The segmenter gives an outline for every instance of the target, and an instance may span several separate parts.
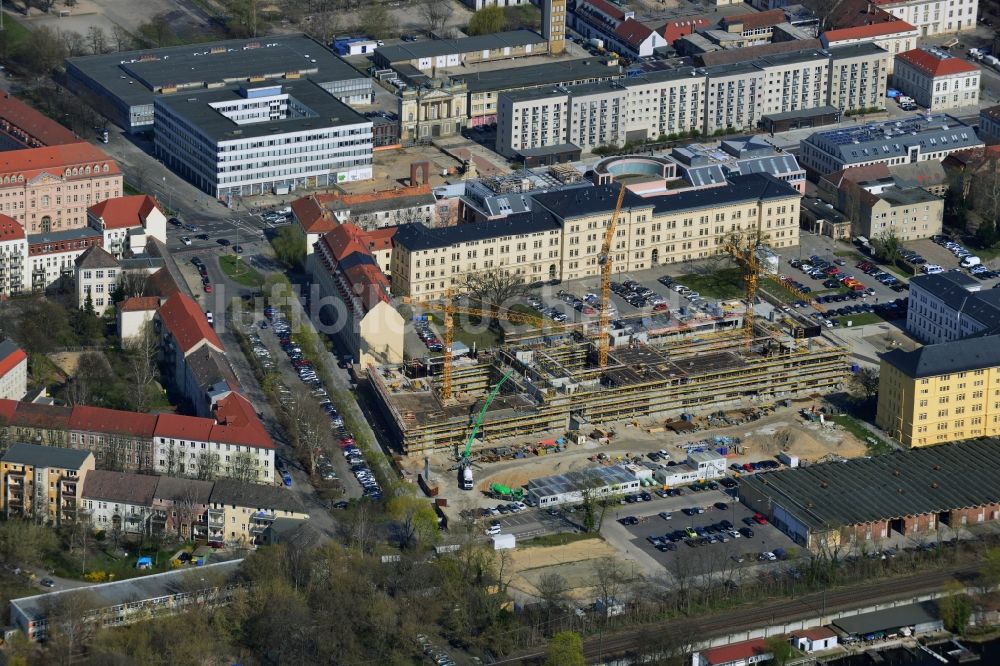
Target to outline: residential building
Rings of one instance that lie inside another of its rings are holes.
[[[908,333],[925,344],[938,344],[960,340],[967,338],[1000,333],[1000,292],[989,290],[982,291],[980,282],[965,274],[951,271],[935,275],[917,276],[911,280],[906,326]]]
[[[6,92],[0,99],[0,150],[11,150],[77,143],[81,140],[70,130]]]
[[[447,83],[439,79],[432,79],[422,85],[405,89],[399,93],[398,111],[400,127],[400,141],[405,145],[420,143],[428,143],[437,138],[452,136],[460,134],[467,118],[467,88],[464,82],[455,79]]]
[[[936,48],[919,48],[904,52],[895,57],[896,62],[893,84],[904,93],[913,97],[917,104],[935,112],[979,105],[980,69],[974,64]]]
[[[174,615],[192,608],[212,609],[227,605],[244,586],[237,576],[242,559],[205,565],[195,570],[184,569],[95,585],[87,586],[88,598],[98,599],[98,607],[89,611],[81,618],[76,618],[103,628],[126,626],[138,622],[147,622],[152,618]],[[49,614],[64,598],[79,594],[79,590],[65,589],[10,601],[11,623],[23,631],[30,641],[40,641],[45,639],[49,630]]]
[[[417,224],[401,225],[393,238],[392,293],[427,299],[439,298],[468,272],[500,268],[522,276],[525,282],[554,279],[569,280],[598,275],[602,235],[616,205],[618,186],[602,185],[532,194],[533,204],[529,211],[486,221],[436,229]],[[718,186],[644,198],[626,190],[613,252],[615,267],[623,272],[712,256],[721,252],[723,235],[757,222],[770,236],[773,248],[792,247],[798,243],[800,193],[789,185],[763,173],[731,176]]]
[[[468,114],[466,125],[470,127],[496,124],[498,111],[498,96],[504,92],[535,88],[570,86],[613,80],[623,79],[625,74],[622,68],[616,65],[608,65],[603,59],[591,57],[583,59],[569,60],[488,71],[477,72],[473,75],[466,73],[450,75],[450,81],[463,81],[466,87],[468,97],[465,107]]]
[[[101,316],[113,305],[113,295],[120,279],[120,263],[99,245],[93,245],[77,257],[75,264],[77,307],[81,309],[91,309],[96,315]]]
[[[389,263],[395,227],[372,232],[364,232],[350,222],[344,222],[325,235],[316,245],[315,259],[312,263],[312,275],[325,304],[333,306],[325,326],[338,337],[355,362],[363,366],[402,363],[404,351],[404,321],[391,302],[389,282],[381,266]]]
[[[214,485],[212,481],[160,476],[157,480],[152,502],[152,512],[151,525],[153,534],[171,534],[181,540],[208,541],[208,511],[212,489]]]
[[[1000,408],[994,397],[1000,389],[1000,336],[989,335],[926,345],[911,351],[896,349],[882,355],[880,360],[877,425],[907,446],[916,447],[1000,435]]]
[[[103,248],[119,260],[129,256],[143,254],[146,250],[148,239],[153,238],[166,245],[166,217],[160,209],[157,200],[148,195],[140,194],[107,199],[87,209],[88,223],[94,228],[103,232]]]
[[[28,244],[24,230],[20,223],[6,215],[0,214],[0,296],[5,297],[17,295],[30,290],[30,275],[28,271]]]
[[[548,52],[548,39],[534,32],[525,29],[456,39],[445,39],[425,40],[378,48],[373,55],[374,62],[380,67],[393,68],[402,65],[409,65],[421,71],[433,71],[441,68],[466,66],[478,63],[544,54]]]
[[[196,414],[207,417],[211,415],[217,401],[231,393],[238,384],[225,356],[223,344],[201,308],[187,294],[177,293],[165,300],[160,307],[156,316],[162,338],[161,353],[165,371],[170,381],[191,403]]]
[[[533,89],[501,93],[498,100],[496,151],[502,155],[515,158],[522,150],[560,146],[567,143],[569,108],[569,94],[558,90],[542,89]]]
[[[130,474],[114,471],[92,470],[87,473],[83,483],[82,512],[91,523],[94,529],[123,534],[150,536],[152,532],[153,500],[159,477],[139,474]]]
[[[963,196],[969,196],[973,185],[980,178],[988,179],[994,176],[1000,168],[1000,145],[988,145],[952,153],[945,158],[942,165],[950,179],[960,190]]]
[[[118,126],[129,132],[148,132],[153,129],[155,98],[175,95],[185,99],[191,92],[221,86],[276,83],[308,78],[345,104],[371,104],[373,93],[371,79],[335,55],[324,45],[301,33],[193,44],[70,58],[65,62],[68,88],[85,99]]]
[[[667,44],[672,46],[681,38],[709,28],[713,24],[708,18],[700,17],[691,17],[687,18],[668,21],[657,30],[664,38]]]
[[[842,183],[837,206],[851,218],[853,235],[869,238],[876,238],[886,235],[894,235],[901,241],[905,242],[927,238],[942,232],[944,200],[919,187],[901,188],[893,184],[891,178],[888,184],[880,182],[869,184],[864,182],[856,183],[846,179]]]
[[[477,11],[486,7],[493,6],[498,6],[502,8],[507,7],[518,6],[524,4],[529,4],[529,0],[462,0],[464,4],[474,11]]]
[[[803,197],[800,210],[802,228],[812,233],[827,236],[837,240],[851,240],[851,221],[847,218],[830,203],[817,198]]]
[[[27,355],[16,343],[9,339],[3,339],[0,343],[0,399],[20,400],[27,392]]]
[[[917,27],[921,37],[972,30],[976,27],[978,0],[910,0],[873,0],[872,4],[884,11]]]
[[[827,104],[843,111],[861,111],[884,110],[891,57],[885,50],[873,43],[861,43],[829,48],[831,62],[829,75]]]
[[[228,479],[223,479],[215,482],[212,490],[208,512],[209,543],[252,545],[256,544],[274,521],[279,518],[306,520],[309,516],[298,497],[284,488],[272,485],[247,484]]]
[[[981,139],[988,145],[1000,144],[1000,104],[980,110],[978,132]]]
[[[102,232],[89,227],[72,229],[28,235],[27,240],[28,251],[27,256],[26,276],[29,281],[27,287],[34,291],[41,291],[73,281],[76,261],[87,249],[95,246],[100,247],[103,241]]]
[[[0,152],[0,212],[18,221],[29,235],[77,229],[87,225],[86,208],[97,202],[122,195],[122,175],[116,163],[99,149],[86,142],[75,143]]]
[[[9,518],[13,516],[30,517],[58,525],[76,520],[81,506],[83,480],[88,472],[95,469],[95,457],[89,452],[14,442],[0,458],[0,500],[5,517]]]
[[[759,12],[725,16],[719,21],[720,28],[727,33],[739,35],[749,41],[736,46],[740,48],[770,42],[775,26],[786,22],[786,17],[783,9],[773,9]]]
[[[274,84],[249,84],[236,88],[209,89],[178,96],[159,96],[155,101],[158,119],[155,135],[155,151],[165,164],[200,189],[219,199],[275,192],[286,193],[299,187],[323,187],[338,183],[370,179],[372,175],[372,121],[355,112],[310,80],[291,81]]]
[[[801,142],[799,162],[808,169],[820,174],[830,173],[847,167],[879,163],[894,165],[929,160],[941,160],[952,152],[983,145],[972,129],[953,117],[945,114],[935,114],[816,132]]]
[[[888,53],[888,73],[892,74],[896,55],[909,50],[916,48],[920,30],[902,20],[893,20],[828,30],[823,32],[820,37],[823,47],[828,49],[834,47],[863,43],[872,43]]]
[[[160,304],[160,298],[156,296],[132,297],[123,300],[116,309],[117,333],[123,343],[130,342],[142,335],[147,325],[151,325]]]

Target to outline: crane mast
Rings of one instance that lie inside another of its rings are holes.
[[[621,183],[615,207],[606,232],[598,260],[601,266],[601,308],[599,319],[600,338],[598,348],[598,366],[603,371],[607,365],[610,345],[609,336],[609,325],[610,289],[613,259],[611,253],[618,218],[623,204],[625,192],[625,184]]]

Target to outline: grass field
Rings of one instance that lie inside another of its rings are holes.
[[[857,420],[854,417],[844,414],[832,416],[832,420],[846,430],[850,432],[868,447],[869,453],[873,455],[883,455],[893,452],[894,448],[889,444],[883,440],[875,436]]]
[[[839,320],[841,327],[847,327],[847,323],[848,321],[852,322],[852,327],[861,326],[871,324],[882,323],[884,320],[878,315],[874,313],[865,312],[858,314],[835,318]]]
[[[739,298],[743,296],[746,289],[741,270],[737,268],[728,268],[708,274],[690,274],[677,277],[676,282],[698,292],[704,297],[723,299]]]
[[[236,255],[225,255],[219,258],[220,267],[229,278],[241,285],[258,288],[262,286],[264,282],[263,278],[258,271],[248,265]]]

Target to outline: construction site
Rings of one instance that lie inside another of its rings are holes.
[[[602,365],[600,344],[576,330],[556,336],[542,336],[452,361],[446,391],[444,375],[423,374],[408,366],[369,367],[368,376],[389,428],[405,455],[459,449],[466,444],[475,422],[479,428],[472,450],[473,454],[515,438],[587,437],[615,424],[639,421],[682,424],[693,415],[747,407],[836,391],[843,385],[848,369],[847,350],[819,337],[797,339],[772,322],[754,320],[752,339],[738,328],[707,334],[682,330],[671,336],[660,336],[653,341],[627,336],[615,336]],[[494,397],[484,410],[484,400],[505,379]]]

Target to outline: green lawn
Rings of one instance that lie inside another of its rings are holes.
[[[3,32],[8,52],[12,51],[26,39],[30,32],[26,27],[16,20],[12,18],[9,13],[5,13],[3,18],[4,22],[4,28]]]
[[[494,329],[482,325],[478,318],[465,315],[454,314],[453,319],[454,323],[453,334],[454,340],[462,343],[468,346],[470,350],[474,348],[479,349],[497,347],[500,343],[500,338]],[[443,322],[441,328],[443,329]]]
[[[832,420],[839,425],[850,432],[868,447],[869,453],[873,455],[882,455],[890,453],[895,450],[893,446],[881,439],[875,436],[856,419],[854,417],[844,414],[832,416]]]
[[[878,315],[874,313],[865,312],[858,314],[838,317],[841,327],[847,327],[847,322],[851,321],[853,326],[861,326],[871,324],[882,323],[884,320]]]
[[[169,559],[181,547],[177,546],[161,549],[158,553],[151,548],[143,548],[140,554],[153,558],[156,564],[152,570],[141,570],[134,567],[139,556],[135,553],[135,546],[128,546],[129,556],[117,557],[110,554],[110,543],[100,541],[89,554],[85,562],[82,562],[74,556],[70,556],[66,551],[61,551],[55,556],[46,561],[46,566],[55,575],[60,577],[80,580],[84,578],[84,573],[103,572],[109,575],[112,580],[118,580],[168,571],[171,569]],[[86,572],[82,570],[85,563]]]
[[[519,543],[522,546],[537,546],[544,547],[565,545],[579,541],[600,538],[599,534],[593,533],[571,532],[563,532],[559,533],[542,535]]]
[[[133,187],[127,182],[123,182],[123,191],[124,195],[128,196],[132,196],[140,194],[144,194]]]
[[[225,255],[219,258],[220,267],[223,271],[230,279],[239,284],[250,287],[258,288],[262,286],[265,281],[258,271],[248,265],[236,255]]]
[[[676,283],[681,284],[699,293],[704,297],[719,299],[741,298],[746,294],[746,288],[741,269],[737,268],[728,268],[708,274],[693,274],[683,275],[676,278]]]

